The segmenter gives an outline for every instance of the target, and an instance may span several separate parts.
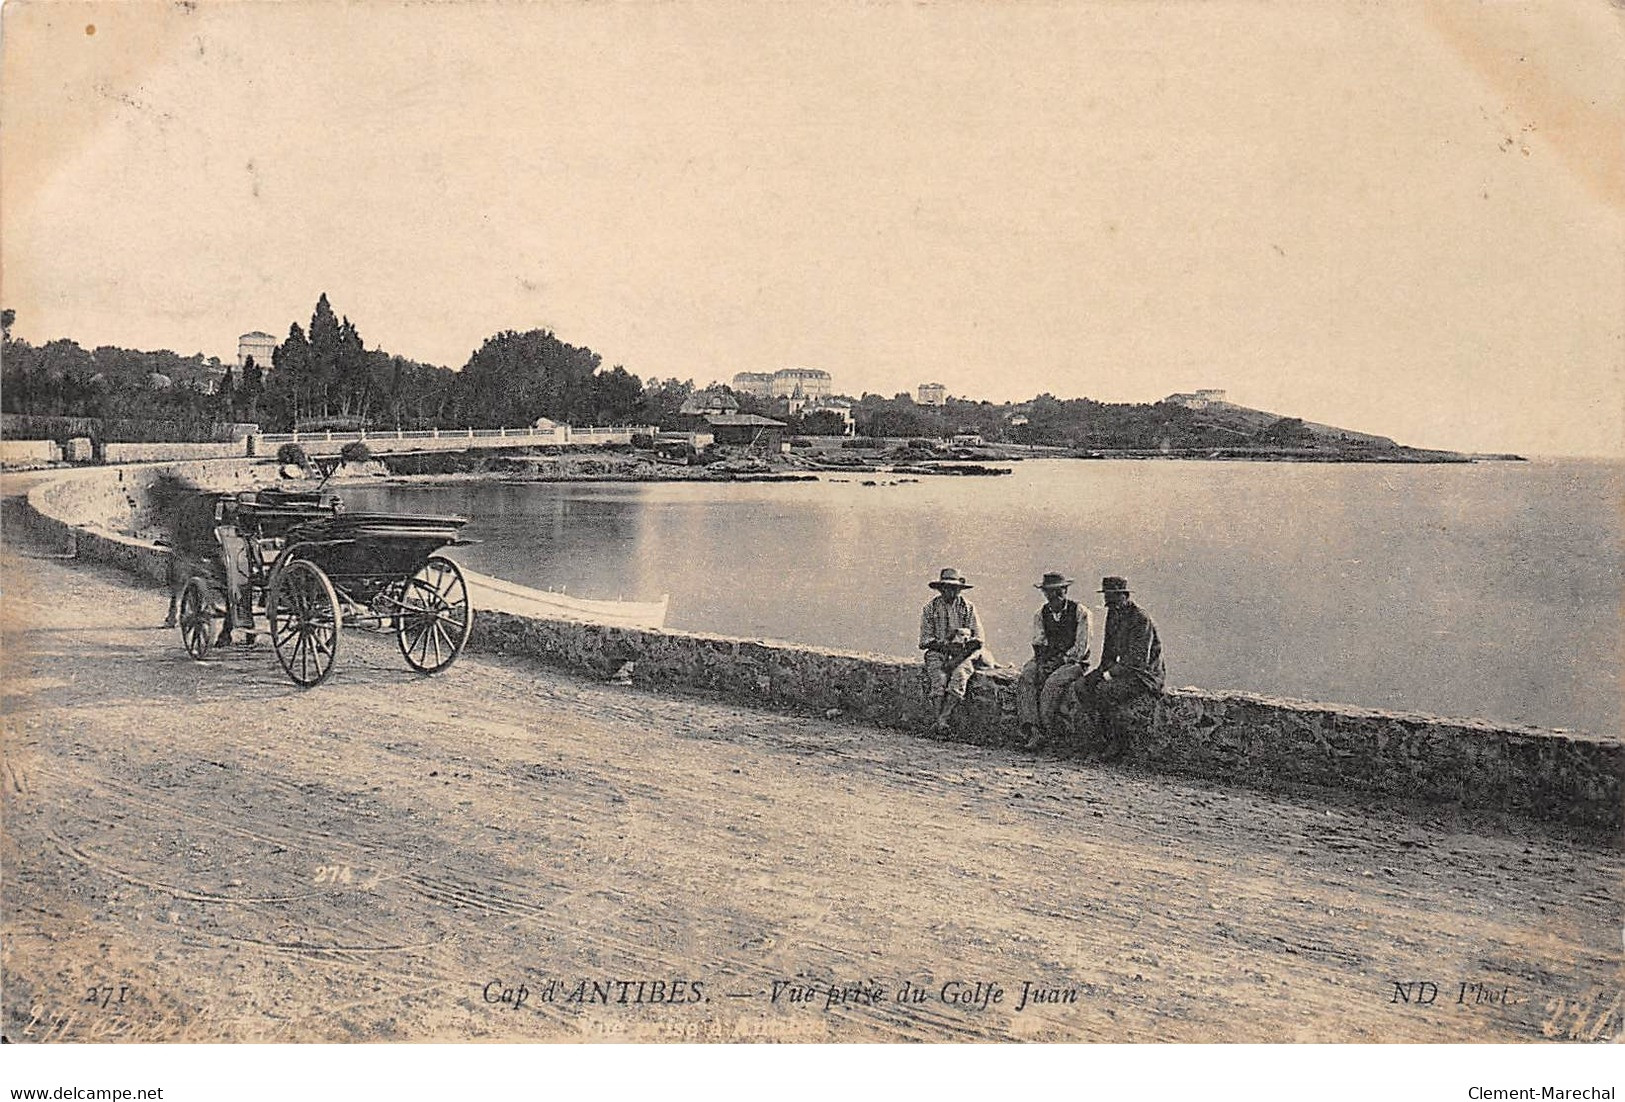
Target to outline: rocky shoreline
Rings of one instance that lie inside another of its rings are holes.
[[[540,455],[486,450],[455,453],[414,453],[378,456],[371,471],[341,472],[341,478],[354,474],[386,475],[390,481],[414,483],[479,480],[517,484],[544,482],[817,482],[825,475],[886,474],[974,476],[1010,474],[1010,468],[959,462],[926,463],[885,460],[831,463],[794,455],[769,460],[747,455],[729,456],[707,464],[684,465],[662,461],[647,453],[584,452]]]

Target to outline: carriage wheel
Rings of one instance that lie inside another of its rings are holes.
[[[396,617],[397,642],[409,666],[423,673],[435,673],[448,668],[461,652],[471,632],[473,617],[464,576],[455,562],[440,556],[432,556],[413,576],[405,581],[400,597],[400,609]]]
[[[267,600],[267,616],[274,649],[285,672],[298,686],[312,687],[322,682],[332,671],[338,650],[342,616],[337,596],[326,574],[312,563],[301,559],[288,563],[274,582]]]
[[[194,577],[187,582],[179,602],[178,623],[184,649],[194,660],[201,661],[207,657],[217,635],[216,620],[224,620],[224,610],[218,606],[213,592],[202,578]]]

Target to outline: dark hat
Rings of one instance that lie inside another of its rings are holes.
[[[1127,582],[1123,577],[1109,576],[1103,578],[1100,593],[1130,593],[1129,587]]]
[[[1033,587],[1045,590],[1059,588],[1064,588],[1073,584],[1073,580],[1058,572],[1046,572],[1040,582]]]
[[[967,589],[973,587],[957,569],[944,567],[941,571],[938,579],[928,583],[929,587],[940,590],[949,586]]]

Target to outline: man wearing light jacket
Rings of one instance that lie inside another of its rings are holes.
[[[947,733],[955,707],[965,698],[973,669],[993,664],[985,648],[982,627],[974,607],[962,594],[973,586],[957,569],[947,568],[941,571],[938,579],[926,584],[939,592],[921,611],[919,650],[924,651],[926,682],[937,712],[932,732],[939,735]]]

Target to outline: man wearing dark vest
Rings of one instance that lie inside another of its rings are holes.
[[[1133,602],[1126,580],[1120,577],[1105,577],[1101,592],[1108,611],[1100,666],[1076,682],[1071,691],[1081,720],[1092,721],[1101,745],[1093,748],[1106,758],[1119,757],[1127,748],[1112,724],[1112,712],[1140,698],[1159,695],[1164,689],[1165,671],[1159,637],[1150,617]]]
[[[1031,641],[1034,656],[1023,668],[1017,687],[1017,710],[1026,749],[1035,750],[1042,746],[1051,730],[1063,693],[1086,671],[1090,655],[1090,610],[1065,596],[1072,580],[1057,572],[1049,572],[1034,586],[1045,594],[1046,601],[1034,616]]]

